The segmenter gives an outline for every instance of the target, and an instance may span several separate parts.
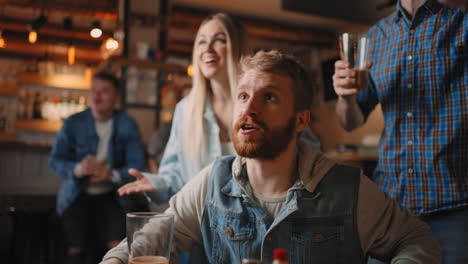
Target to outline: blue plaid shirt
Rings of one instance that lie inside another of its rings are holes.
[[[412,18],[398,3],[396,12],[374,25],[369,31],[370,43],[369,55],[374,64],[369,73],[369,85],[358,97],[358,102],[366,118],[380,101],[384,116],[385,126],[379,146],[379,160],[374,175],[375,180],[381,189],[398,200],[405,207],[418,215],[425,215],[444,210],[459,208],[468,205],[468,13],[442,6],[435,1],[429,0],[424,3]]]

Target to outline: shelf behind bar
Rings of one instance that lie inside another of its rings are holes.
[[[58,88],[73,89],[82,90],[86,90],[90,89],[90,81],[85,79],[85,78],[78,75],[65,74],[43,75],[38,74],[34,73],[24,72],[23,73],[19,73],[18,78],[21,83],[26,83],[46,86]]]
[[[30,144],[22,142],[20,142],[17,140],[11,140],[7,141],[7,140],[4,141],[0,139],[0,149],[2,150],[13,149],[17,150],[20,149],[24,149],[28,151],[45,151],[49,152],[52,147],[51,145],[37,144]]]
[[[15,132],[0,132],[0,141],[5,142],[14,142],[16,138],[16,136]]]
[[[0,96],[16,96],[18,95],[19,87],[16,83],[10,83],[0,82]]]
[[[122,57],[111,57],[108,62],[109,63],[114,63],[119,64],[125,66],[137,66],[135,67],[154,69],[164,70],[180,72],[186,72],[186,66],[179,65],[177,64],[163,63],[159,63],[148,60],[136,59],[130,59]]]
[[[62,121],[37,120],[17,120],[16,122],[16,126],[15,126],[17,131],[20,130],[34,131],[47,132],[54,133],[58,131],[61,127],[62,125]]]

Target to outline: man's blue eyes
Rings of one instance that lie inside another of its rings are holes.
[[[271,94],[267,94],[263,96],[264,100],[269,101],[274,99],[274,96]],[[240,94],[239,99],[244,100],[245,100],[249,97],[246,95],[241,95]]]

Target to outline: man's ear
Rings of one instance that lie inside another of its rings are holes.
[[[308,125],[310,120],[310,114],[311,116],[310,110],[303,110],[305,111],[300,111],[296,113],[296,122],[295,129],[296,127],[296,132],[300,132],[305,129]]]

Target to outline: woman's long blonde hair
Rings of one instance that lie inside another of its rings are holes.
[[[205,159],[204,155],[204,151],[207,146],[205,140],[206,129],[203,116],[206,102],[208,96],[211,91],[209,81],[203,75],[199,67],[198,57],[196,53],[196,37],[193,49],[192,62],[194,70],[192,90],[186,101],[183,125],[183,138],[182,145],[183,155],[195,162],[198,161],[198,164]],[[224,13],[216,13],[205,18],[200,25],[199,30],[203,25],[212,20],[217,20],[221,25],[227,37],[227,68],[231,97],[235,94],[239,69],[238,71],[240,57],[244,55],[245,45],[245,35],[243,27],[228,15]]]

